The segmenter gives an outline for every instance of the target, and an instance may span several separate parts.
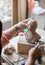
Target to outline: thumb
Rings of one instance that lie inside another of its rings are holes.
[[[34,47],[36,51],[37,48],[38,50],[39,44],[40,43],[36,43],[38,44]]]

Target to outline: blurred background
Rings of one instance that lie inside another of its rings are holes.
[[[2,21],[3,25],[3,30],[5,30],[15,24],[21,21],[22,20],[26,19],[27,18],[31,18],[29,17],[34,18],[36,19],[38,24],[38,28],[43,29],[44,31],[45,27],[45,19],[44,21],[45,17],[45,0],[0,0],[0,20]]]

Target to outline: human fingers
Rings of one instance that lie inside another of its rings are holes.
[[[39,44],[38,42],[36,46],[35,44],[35,48],[34,46],[35,50],[38,49],[39,45]]]
[[[34,47],[34,53],[38,55],[39,56],[41,52],[41,49],[39,43]]]
[[[33,48],[32,47],[30,51],[33,52],[35,51],[35,53],[38,49],[39,43]]]
[[[25,23],[26,23],[31,19],[29,18],[22,21],[24,22]]]
[[[22,23],[21,26],[26,27],[28,25],[26,23]]]

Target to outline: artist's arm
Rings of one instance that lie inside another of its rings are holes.
[[[31,18],[24,20],[16,24],[10,28],[2,32],[2,36],[1,40],[2,42],[2,46],[4,46],[9,43],[9,40],[15,36],[18,32],[20,32],[21,29],[24,29],[27,23],[27,21]]]
[[[37,60],[39,58],[41,53],[41,50],[38,43],[36,46],[29,51],[29,56],[25,65],[35,65],[36,58]]]

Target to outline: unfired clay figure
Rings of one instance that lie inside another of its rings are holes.
[[[40,38],[41,38],[39,34],[37,34],[36,29],[37,28],[37,24],[36,20],[32,19],[30,19],[27,24],[28,31],[25,35],[26,39],[30,44],[30,42],[35,43],[33,42],[38,42]]]

